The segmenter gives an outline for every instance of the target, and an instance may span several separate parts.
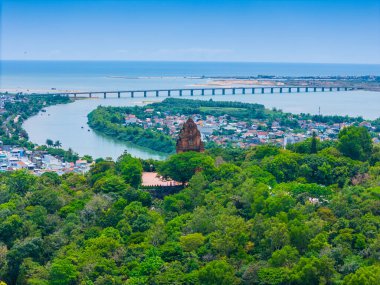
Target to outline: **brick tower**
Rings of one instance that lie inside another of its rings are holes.
[[[176,152],[178,153],[185,152],[189,151],[204,152],[204,145],[202,141],[201,140],[201,135],[194,121],[190,118],[189,118],[183,126],[179,134],[176,145]]]

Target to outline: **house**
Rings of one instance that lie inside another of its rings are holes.
[[[0,164],[8,164],[8,157],[5,152],[1,151],[0,154]]]
[[[58,159],[53,156],[49,155],[44,155],[42,159],[42,162],[45,169],[54,170],[58,170],[62,168],[62,162]]]
[[[207,125],[199,127],[199,131],[200,131],[202,136],[208,136],[212,135],[213,132],[216,128],[217,130],[217,127],[212,125]]]
[[[11,154],[13,157],[17,157],[20,158],[24,156],[24,149],[20,148],[14,148],[11,150]]]
[[[271,129],[272,127],[272,129],[276,129],[280,128],[280,126],[279,122],[275,121],[273,122],[272,123]]]
[[[264,139],[262,140],[268,139],[268,132],[263,131],[259,131],[258,130],[257,135],[259,139]]]
[[[75,164],[76,167],[78,167],[82,168],[87,166],[87,160],[77,160]]]
[[[128,114],[125,118],[125,123],[126,125],[130,124],[134,124],[137,123],[137,119],[136,115],[130,114]]]
[[[12,166],[13,168],[17,170],[22,169],[27,169],[28,167],[26,163],[22,161],[17,161],[13,163]]]
[[[9,160],[8,166],[12,168],[16,168],[18,167],[18,163],[20,160],[20,158],[16,157],[10,157]]]

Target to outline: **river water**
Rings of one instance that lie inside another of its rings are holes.
[[[90,61],[0,61],[0,91],[13,91],[45,92],[52,89],[88,91],[186,88],[209,81],[202,77],[275,75],[304,76],[348,75],[380,75],[380,65],[318,64],[262,63],[164,62]],[[140,105],[164,99],[164,97],[136,98],[116,98],[79,100],[71,104],[48,107],[46,113],[41,113],[27,120],[23,126],[28,133],[31,141],[42,145],[49,139],[61,141],[64,148],[71,148],[81,155],[88,154],[94,157],[111,157],[115,159],[126,150],[136,157],[162,159],[167,155],[122,142],[118,142],[88,130],[87,121],[87,114],[99,105],[110,106],[125,106]],[[320,108],[321,114],[330,115],[339,115],[362,116],[368,119],[374,119],[380,117],[380,92],[351,91],[349,92],[325,92],[311,93],[236,95],[214,96],[213,100],[233,100],[252,103],[260,103],[269,108],[275,107],[287,112],[298,113],[318,113]],[[200,99],[210,99],[210,96],[193,96]]]

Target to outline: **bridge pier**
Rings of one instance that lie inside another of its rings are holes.
[[[74,94],[74,98],[76,99],[77,98],[77,94],[75,92]]]
[[[212,91],[212,95],[215,95],[215,89],[213,87]]]
[[[292,92],[292,88],[290,86],[288,89],[288,93],[291,93]]]
[[[131,91],[131,98],[134,98],[134,91]]]
[[[232,94],[235,95],[236,91],[236,89],[234,88],[232,88]]]
[[[205,94],[204,95],[205,90],[203,88],[201,91],[201,95],[204,96]]]
[[[225,95],[225,89],[223,87],[222,91],[222,95]]]
[[[242,88],[242,93],[243,95],[246,94],[246,89],[244,88]]]
[[[265,90],[264,88],[260,88],[263,90],[261,90],[262,92],[260,93],[264,94]]]
[[[329,89],[330,92],[334,90],[333,89],[331,86]]]
[[[343,89],[346,91],[348,91],[348,88],[346,87]]]
[[[89,98],[92,98],[92,93],[89,93]]]
[[[337,87],[337,91],[340,91],[340,87]]]
[[[144,91],[144,97],[147,97],[147,91]]]
[[[297,93],[300,93],[300,87],[297,87]]]
[[[190,96],[193,96],[194,94],[193,90],[194,91],[195,90],[191,89]]]
[[[321,90],[323,93],[325,90],[325,88],[323,86]]]
[[[118,92],[118,98],[121,98],[121,92]]]
[[[309,92],[309,88],[307,86],[305,89],[305,92]]]
[[[283,88],[281,86],[279,89],[279,93],[283,93]]]
[[[317,90],[317,88],[315,87],[313,89],[315,93]]]
[[[169,98],[171,96],[171,92],[172,91],[168,90],[168,94],[167,94]]]
[[[255,94],[255,88],[252,88],[252,94]]]
[[[274,93],[274,88],[270,88],[270,92],[273,93]]]
[[[179,96],[182,96],[182,89],[180,89],[179,92]]]
[[[157,97],[159,97],[159,92],[160,91],[156,90],[155,95]]]

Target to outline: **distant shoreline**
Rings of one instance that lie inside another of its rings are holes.
[[[380,76],[284,76],[260,75],[258,76],[173,76],[139,76],[135,77],[127,76],[106,76],[106,78],[134,80],[146,80],[153,79],[166,80],[183,79],[198,80],[198,82],[188,82],[182,87],[227,87],[241,86],[290,87],[294,86],[313,87],[344,87],[353,88],[370,91],[380,91]],[[49,88],[25,88],[20,87],[12,88],[0,88],[0,93],[7,93],[16,94],[20,93],[27,94],[57,94],[104,91],[104,89],[97,88],[97,90],[93,89],[67,89],[55,88],[54,86]]]

